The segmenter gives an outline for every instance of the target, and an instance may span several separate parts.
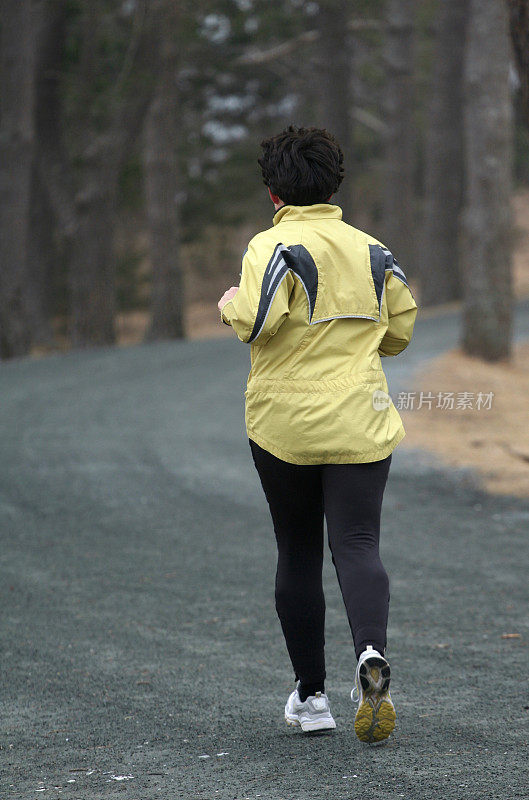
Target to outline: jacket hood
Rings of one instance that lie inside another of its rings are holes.
[[[339,206],[327,203],[320,203],[318,204],[298,206],[294,205],[285,205],[278,209],[273,218],[273,222],[274,226],[283,221],[302,221],[311,219],[342,219],[342,210]]]

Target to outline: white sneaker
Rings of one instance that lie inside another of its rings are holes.
[[[297,727],[300,726],[303,731],[313,731],[333,729],[337,726],[331,714],[328,699],[326,695],[319,692],[312,696],[307,697],[305,701],[301,702],[298,691],[300,683],[298,680],[296,688],[289,697],[285,707],[285,719],[288,725]]]
[[[389,690],[390,678],[390,665],[384,657],[369,644],[359,658],[355,676],[355,686],[351,693],[352,703],[358,703],[354,726],[357,737],[364,742],[378,742],[388,738],[395,726],[396,714]]]

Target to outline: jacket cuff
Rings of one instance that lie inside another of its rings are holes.
[[[227,304],[224,304],[222,308],[221,310],[220,308],[220,318],[223,323],[230,326],[231,328],[231,323],[226,319],[224,318],[223,313],[224,309]]]

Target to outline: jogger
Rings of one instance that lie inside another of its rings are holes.
[[[418,308],[405,274],[393,253],[380,240],[344,221],[341,207],[329,202],[343,179],[343,153],[337,141],[326,129],[290,127],[261,143],[264,152],[258,160],[275,211],[272,227],[253,235],[243,255],[239,286],[231,286],[219,300],[220,319],[233,328],[240,341],[250,344],[250,367],[245,395],[245,426],[253,457],[270,508],[278,549],[275,595],[277,610],[298,684],[285,705],[285,722],[307,731],[335,729],[325,688],[325,601],[322,584],[324,522],[353,637],[357,663],[352,701],[357,704],[354,726],[358,738],[365,742],[381,741],[391,735],[397,715],[390,695],[390,665],[385,656],[390,581],[379,556],[380,517],[383,496],[393,452],[406,433],[401,418],[389,395],[382,359],[399,355],[410,342]]]
[[[325,605],[322,583],[324,516],[327,523],[328,539],[348,617],[357,658],[369,644],[381,653],[385,650],[390,592],[388,576],[379,556],[380,521],[382,502],[390,466],[392,454],[381,460],[368,463],[300,465],[281,460],[249,439],[253,459],[271,512],[278,550],[278,558],[275,589],[276,607],[296,677],[304,684],[317,684],[325,679],[324,635]]]

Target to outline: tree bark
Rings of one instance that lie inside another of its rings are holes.
[[[509,357],[511,349],[513,299],[511,265],[512,218],[510,201],[512,184],[512,101],[509,82],[509,68],[510,56],[507,11],[503,3],[489,0],[471,0],[465,68],[465,113],[464,118],[467,179],[462,241],[464,296],[462,347],[469,354],[491,361]]]
[[[77,174],[81,187],[75,198],[76,227],[72,245],[69,278],[70,304],[70,338],[74,347],[114,344],[116,339],[115,324],[116,300],[114,240],[117,203],[117,177],[115,143],[112,137],[99,136],[83,153],[83,159]]]
[[[527,124],[529,127],[529,0],[507,0],[509,14],[510,30],[521,87],[522,100]]]
[[[384,107],[386,128],[384,139],[385,156],[384,160],[382,209],[383,213],[382,229],[386,246],[393,251],[409,277],[415,275],[417,222],[415,212],[415,190],[414,183],[415,161],[415,145],[413,111],[414,107],[414,42],[415,0],[388,0],[386,13],[387,35],[384,52],[386,72],[386,87]]]
[[[34,152],[34,100],[33,17],[31,0],[1,0],[0,75],[0,328],[0,357],[5,358],[26,355],[30,348],[30,316],[25,289],[28,276],[28,237],[30,221],[31,183]]]
[[[469,9],[469,0],[444,0],[438,7],[435,54],[429,106],[425,154],[425,194],[423,240],[420,254],[421,304],[426,306],[461,298],[462,292],[459,258],[459,232],[464,190],[463,99],[463,75],[465,40]]]
[[[72,123],[75,127],[74,150],[67,147],[62,137],[65,117],[59,83],[59,67],[66,27],[67,8],[65,3],[52,4],[43,49],[43,68],[40,78],[38,98],[39,148],[39,167],[43,182],[48,188],[52,207],[62,239],[69,256],[68,282],[69,294],[69,335],[73,346],[112,345],[115,341],[115,322],[116,300],[114,238],[119,175],[123,162],[140,130],[153,90],[153,65],[157,65],[157,54],[154,45],[151,15],[144,0],[139,1],[137,15],[138,22],[131,34],[130,46],[122,73],[112,90],[114,95],[105,99],[109,112],[101,119],[101,97],[94,95],[93,83],[98,67],[96,60],[97,25],[101,19],[101,9],[96,1],[83,6],[85,16],[76,109]],[[129,73],[138,69],[139,79],[133,83]],[[94,102],[98,103],[98,114],[93,114]]]
[[[149,340],[183,338],[185,334],[184,319],[184,285],[179,255],[180,237],[180,228],[177,144],[180,133],[179,116],[180,118],[177,78],[179,59],[178,35],[179,31],[178,13],[174,3],[168,1],[159,10],[160,52],[160,71],[156,89],[147,117],[144,135],[144,172],[146,207],[149,231],[152,272],[151,285],[151,321],[145,338]]]
[[[71,245],[76,226],[74,203],[75,190],[72,171],[69,158],[63,138],[64,114],[60,83],[63,47],[66,34],[67,6],[64,2],[48,3],[42,30],[36,72],[36,125],[38,132],[38,168],[41,186],[46,187],[51,211],[54,215],[56,236],[67,251]]]
[[[49,198],[46,187],[42,185],[40,174],[35,164],[32,174],[30,218],[30,229],[28,239],[28,268],[27,283],[25,288],[30,316],[30,326],[32,343],[48,350],[54,348],[54,336],[51,323],[52,315],[52,297],[50,291],[54,261],[57,256],[53,235],[54,227],[54,219],[49,207]]]
[[[39,166],[41,158],[41,141],[46,139],[47,130],[40,127],[44,116],[51,113],[47,105],[48,98],[45,88],[50,67],[58,76],[61,64],[61,42],[53,34],[57,26],[57,15],[61,4],[47,0],[33,0],[34,7],[35,97],[35,148],[31,189],[31,209],[28,248],[28,278],[26,288],[28,304],[30,310],[32,342],[48,349],[53,348],[54,338],[51,322],[53,311],[53,298],[50,288],[53,282],[54,266],[58,259],[55,218],[51,206],[49,189]],[[57,124],[58,120],[54,120],[54,136],[58,135]]]
[[[320,105],[320,124],[336,137],[344,153],[344,178],[334,201],[342,207],[344,220],[352,224],[354,205],[353,189],[355,168],[354,161],[352,111],[353,102],[352,91],[352,35],[349,29],[351,5],[347,0],[326,0],[319,3],[318,24],[320,35],[317,41],[318,61],[318,82]]]

